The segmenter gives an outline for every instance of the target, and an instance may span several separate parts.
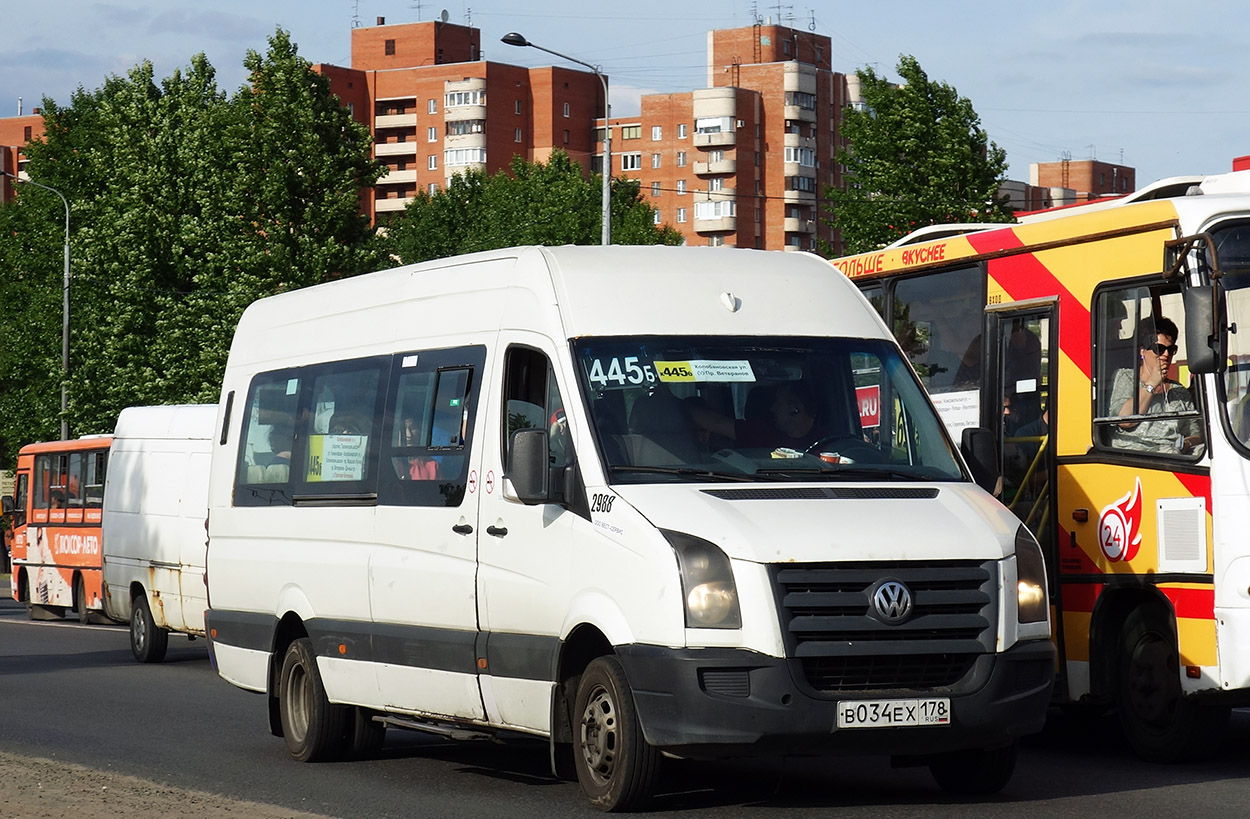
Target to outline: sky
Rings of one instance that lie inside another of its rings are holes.
[[[0,68],[0,117],[29,113],[46,97],[67,106],[75,89],[97,90],[110,75],[123,76],[141,61],[151,61],[159,80],[188,65],[202,51],[216,70],[220,89],[233,93],[246,79],[241,65],[248,50],[265,52],[268,39],[278,27],[289,32],[301,55],[312,62],[350,66],[350,32],[353,25],[431,21],[446,10],[449,21],[479,28],[485,60],[528,66],[559,64],[559,59],[533,49],[500,44],[502,35],[516,30],[535,43],[595,65],[610,77],[612,116],[637,115],[642,94],[683,92],[706,86],[707,32],[750,25],[754,16],[831,37],[833,69],[848,74],[867,66],[888,79],[896,79],[899,55],[913,55],[931,80],[946,83],[970,100],[991,140],[1007,152],[1009,178],[1028,182],[1030,163],[1093,159],[1135,167],[1138,187],[1168,176],[1228,172],[1233,158],[1250,154],[1250,20],[1239,0],[1126,0],[1116,4],[1082,0],[1024,3],[1011,0],[893,0],[887,3],[820,2],[783,4],[744,0],[613,0],[483,0],[470,3],[428,0],[5,0]]]

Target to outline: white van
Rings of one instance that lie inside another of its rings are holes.
[[[941,785],[953,791],[993,791],[1009,781],[1018,737],[1042,728],[1055,668],[1041,550],[1019,521],[975,483],[888,329],[856,288],[820,258],[803,254],[681,247],[558,247],[502,250],[393,269],[263,299],[248,307],[237,327],[225,375],[210,484],[208,570],[210,650],[224,679],[268,696],[271,729],[300,761],[364,754],[380,744],[386,725],[430,729],[458,738],[515,732],[549,739],[554,772],[573,770],[594,804],[606,809],[633,809],[651,795],[662,754],[693,757],[763,754],[881,753],[930,767]]]
[[[129,623],[132,653],[140,663],[160,662],[166,654],[170,631],[203,637],[206,594],[204,581],[205,525],[211,445],[217,412],[216,405],[133,406],[120,412],[113,439],[105,488],[101,529],[105,613],[114,620]]]

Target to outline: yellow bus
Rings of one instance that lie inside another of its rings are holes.
[[[836,266],[859,284],[901,343],[951,432],[988,427],[997,437],[1001,498],[1033,532],[1046,552],[1058,666],[1055,693],[1059,704],[1075,711],[1117,710],[1128,741],[1141,757],[1162,762],[1191,758],[1216,747],[1231,707],[1250,704],[1250,446],[1250,210],[1250,170],[1216,176],[1167,179],[1128,197],[1023,216],[1010,225],[950,225],[925,228],[881,250],[834,260]]]

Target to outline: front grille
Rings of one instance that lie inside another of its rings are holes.
[[[952,687],[969,672],[978,657],[994,650],[996,639],[996,574],[994,562],[936,561],[920,563],[866,563],[779,564],[773,568],[788,656],[800,666],[804,678],[816,691],[837,692],[900,688],[921,689]],[[872,592],[885,580],[901,581],[912,592],[913,609],[905,621],[893,626],[877,615],[872,605]]]

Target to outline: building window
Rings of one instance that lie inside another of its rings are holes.
[[[662,126],[652,126],[651,133],[651,137],[652,141],[662,141]]]
[[[651,156],[651,166],[653,169],[657,169],[661,167],[661,153],[653,153]]]
[[[815,192],[816,188],[816,181],[813,177],[799,176],[787,177],[787,190],[810,192]]]
[[[563,144],[568,145],[570,144],[571,136],[570,131],[566,128],[563,132]]]
[[[565,102],[562,107],[563,115],[564,118],[569,118],[570,114],[570,107],[569,103]]]
[[[641,138],[641,125],[621,126],[621,140],[632,140]]]
[[[708,246],[713,247],[720,247],[724,246],[724,237],[719,235],[709,237]]]
[[[522,114],[522,101],[518,99],[519,100],[515,100],[514,107],[514,113],[518,115]]]
[[[485,92],[479,89],[456,91],[448,92],[445,96],[445,103],[448,108],[485,105]],[[431,113],[435,113],[432,109]]]
[[[446,131],[448,136],[458,136],[484,133],[485,120],[459,120],[446,123]],[[435,131],[432,127],[430,130]]]
[[[686,223],[687,219],[686,212],[687,214],[686,208],[677,208],[677,223]]]
[[[816,108],[816,96],[810,93],[794,91],[787,91],[785,94],[785,105],[790,106],[796,106],[801,109],[814,111]]]
[[[437,170],[438,166],[438,159],[436,155],[429,155],[427,158],[427,169],[432,170]]]
[[[519,128],[514,129],[514,142],[519,143],[523,141],[522,129],[518,127]]]
[[[453,167],[470,165],[475,164],[482,164],[486,162],[486,148],[465,148],[448,150],[444,152],[444,161],[447,167]]]
[[[784,148],[784,162],[789,163],[796,163],[804,167],[815,167],[815,152],[812,148],[788,146]]]
[[[384,51],[386,56],[394,56],[396,52],[396,44],[394,39],[386,39],[384,42]]]
[[[657,209],[653,211],[653,224],[657,226],[661,225],[662,221],[661,212]]]
[[[686,180],[677,180],[676,186],[676,190],[678,195],[685,195],[686,191]]]
[[[437,102],[435,99],[429,99],[428,101],[427,110],[429,114],[434,114],[438,113]]]
[[[783,48],[783,55],[788,56],[791,54],[791,44],[789,40],[783,40],[782,44]]]
[[[678,139],[687,139],[687,124],[682,123],[677,126],[678,130]]]
[[[432,182],[427,185],[427,193],[432,196],[438,192],[438,183]]]
[[[436,142],[438,137],[437,128],[433,126],[427,128],[427,142]]]
[[[687,157],[686,152],[682,151],[678,151],[676,158],[676,163],[678,167],[685,167],[687,163]]]
[[[732,201],[710,201],[695,203],[695,210],[694,217],[696,221],[703,220],[713,220],[734,217],[736,212],[736,203]]]
[[[622,171],[635,171],[641,169],[641,152],[634,152],[632,153],[626,153],[622,154],[622,163],[621,167]]]
[[[709,152],[709,162],[714,163],[721,162],[724,158],[724,154],[723,150],[714,150]]]
[[[708,180],[708,190],[711,192],[719,192],[724,190],[724,181],[723,177],[714,177]]]
[[[708,117],[696,119],[696,134],[710,134],[726,132],[731,132],[735,129],[732,117]]]
[[[661,195],[662,189],[661,182],[657,181],[653,181],[651,184],[651,193],[652,197],[657,198]]]

